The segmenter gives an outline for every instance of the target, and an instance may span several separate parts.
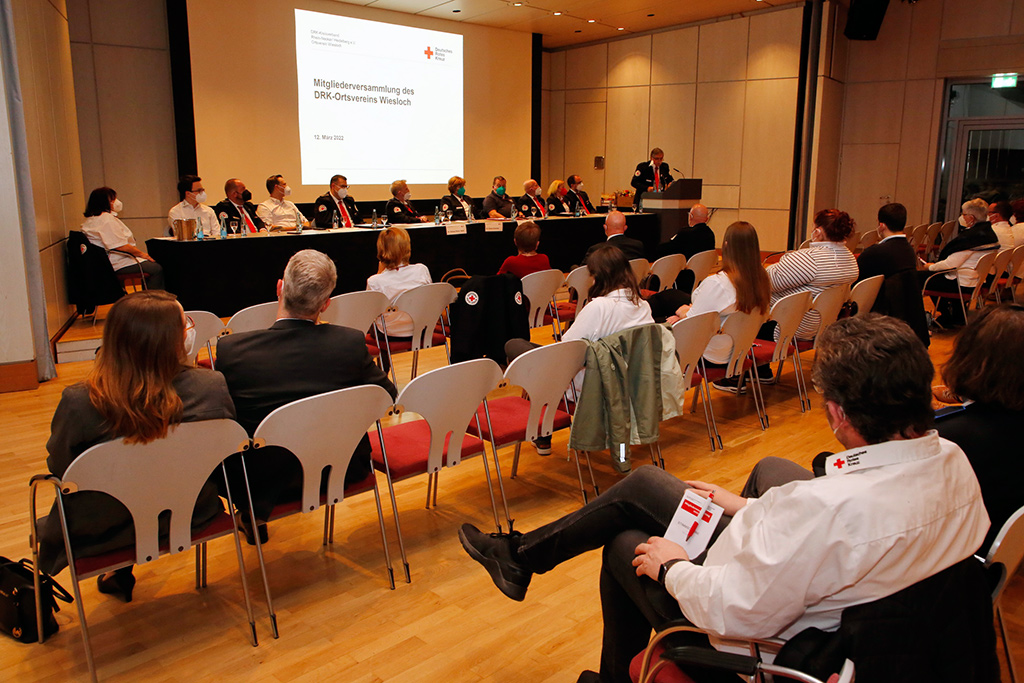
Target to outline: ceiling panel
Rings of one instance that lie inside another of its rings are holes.
[[[397,11],[408,13],[418,13],[436,6],[443,3],[445,0],[373,0],[364,5],[375,8]]]
[[[474,19],[484,14],[492,12],[501,6],[495,4],[495,0],[448,0],[429,9],[420,12],[420,15],[466,22],[475,23]]]

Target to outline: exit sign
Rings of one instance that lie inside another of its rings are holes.
[[[999,73],[993,75],[991,81],[991,88],[1013,88],[1017,86],[1018,73]]]

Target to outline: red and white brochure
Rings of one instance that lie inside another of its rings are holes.
[[[695,558],[706,550],[711,538],[712,534],[717,527],[723,513],[723,508],[713,502],[709,504],[699,520],[698,516],[707,503],[707,499],[697,494],[691,489],[687,489],[677,508],[672,520],[664,534],[665,538],[682,546],[690,559]],[[690,531],[695,521],[697,522],[697,529],[690,536]]]

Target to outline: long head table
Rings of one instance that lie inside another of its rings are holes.
[[[164,267],[167,289],[176,294],[185,310],[208,310],[224,318],[248,306],[276,299],[276,285],[289,258],[301,249],[317,249],[334,259],[338,269],[337,294],[366,289],[366,279],[377,272],[376,245],[378,229],[353,229],[321,231],[308,229],[299,234],[279,233],[197,241],[177,241],[168,237],[147,240],[148,253]],[[465,234],[449,234],[446,227],[432,224],[408,225],[412,244],[412,262],[426,264],[437,281],[452,268],[463,268],[470,274],[495,274],[505,258],[516,253],[513,238],[516,222],[502,222],[500,233],[494,221],[455,224],[466,229]],[[588,247],[604,240],[603,214],[576,218],[554,218],[538,221],[542,230],[539,251],[549,256],[552,267],[566,272],[580,263]],[[650,260],[659,242],[658,216],[652,214],[627,214],[628,235],[644,242]]]

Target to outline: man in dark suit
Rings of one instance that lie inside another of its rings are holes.
[[[916,267],[917,257],[905,234],[907,211],[901,203],[890,203],[881,207],[878,212],[878,230],[880,241],[864,250],[858,257],[859,281],[879,275],[885,278],[871,311],[902,319],[910,326],[927,347],[930,342],[922,297],[917,284]]]
[[[639,203],[641,194],[645,192],[663,191],[673,180],[668,164],[664,163],[664,151],[656,147],[650,152],[650,161],[638,164],[630,184],[635,190],[634,205]]]
[[[390,190],[393,198],[386,203],[385,214],[389,222],[393,224],[401,224],[427,222],[432,219],[421,215],[410,203],[412,195],[408,188],[407,180],[395,180],[391,185]]]
[[[583,182],[581,177],[577,175],[570,175],[567,180],[568,192],[563,200],[566,204],[568,211],[575,214],[578,210],[580,214],[585,215],[595,213],[595,210],[589,199],[587,193],[583,191]]]
[[[226,198],[217,204],[214,209],[218,219],[225,222],[229,233],[253,233],[258,232],[264,228],[263,222],[257,215],[257,208],[251,201],[252,196],[241,179],[233,178],[226,181],[225,186],[225,192]],[[233,230],[231,226],[232,221],[236,222],[237,228]]]
[[[239,422],[251,436],[261,421],[276,408],[299,399],[339,389],[366,384],[377,384],[396,397],[395,387],[372,361],[366,347],[364,332],[340,326],[318,324],[319,315],[327,308],[337,280],[336,266],[326,255],[314,250],[301,250],[291,257],[277,286],[279,304],[277,320],[269,329],[227,335],[219,340],[217,348],[217,370],[225,376]],[[297,498],[301,489],[301,471],[296,460],[284,449],[269,449],[246,462],[257,520],[266,520],[276,503]],[[357,448],[345,476],[346,486],[364,480],[371,472],[369,440],[364,437]],[[232,468],[234,477],[238,478],[237,468]]]
[[[641,241],[625,236],[625,232],[627,227],[625,215],[618,211],[610,211],[605,219],[604,228],[607,244],[611,244],[619,248],[625,255],[627,259],[645,258],[645,247]],[[583,262],[585,264],[590,255],[603,243],[598,243],[590,247],[586,253]]]
[[[542,189],[535,179],[530,179],[524,183],[524,195],[517,200],[516,205],[517,210],[525,217],[545,218],[547,214],[545,202],[542,196]]]
[[[672,254],[682,254],[688,259],[701,252],[716,249],[716,239],[714,233],[707,224],[709,212],[707,207],[699,203],[692,206],[688,215],[688,225],[680,229],[669,241],[659,245],[657,254],[658,258]],[[676,281],[676,288],[686,292],[691,292],[694,282],[694,275],[693,271],[683,269]]]
[[[316,200],[314,212],[314,221],[317,228],[326,229],[334,227],[335,216],[339,227],[350,227],[361,222],[359,212],[353,198],[348,195],[348,187],[347,178],[342,175],[335,175],[331,177],[329,192]]]

